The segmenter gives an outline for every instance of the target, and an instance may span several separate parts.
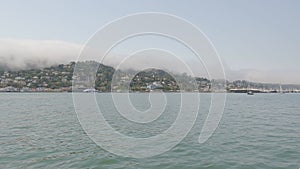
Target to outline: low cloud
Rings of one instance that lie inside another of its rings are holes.
[[[295,70],[291,70],[287,69],[283,70],[278,69],[270,70],[247,69],[239,70],[233,70],[227,69],[226,73],[229,80],[246,80],[255,82],[270,83],[292,84],[300,84],[299,71]]]
[[[53,40],[35,40],[13,39],[0,39],[0,70],[17,70],[35,68],[41,68],[63,63],[68,63],[71,61],[76,61],[79,54],[83,46],[82,45],[63,41]],[[227,79],[232,81],[240,79],[258,82],[283,83],[287,83],[300,84],[299,71],[295,70],[281,69],[283,70],[259,70],[255,69],[233,70],[228,65],[224,64]],[[180,61],[177,61],[165,54],[152,52],[154,53],[149,53],[141,54],[138,59],[133,59],[129,62],[119,67],[122,68],[127,69],[134,68],[142,70],[145,67],[155,65],[173,72],[180,73],[187,72],[187,70]],[[103,63],[116,67],[125,55],[119,55],[111,54],[109,59],[105,59]],[[197,76],[206,76],[207,74],[203,66],[191,60],[189,64],[196,73]],[[93,59],[97,60],[97,58],[92,56],[88,59]]]
[[[82,47],[82,46],[78,44],[61,41],[53,40],[36,40],[4,39],[0,39],[0,68],[5,69],[12,70],[16,70],[34,68],[40,68],[62,63],[67,63],[71,61],[76,59]]]

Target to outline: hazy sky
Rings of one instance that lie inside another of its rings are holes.
[[[192,1],[166,0],[123,0],[118,1],[110,0],[81,1],[71,0],[28,0],[24,1],[2,0],[0,4],[0,61],[12,64],[16,63],[20,64],[29,60],[36,59],[43,63],[53,63],[64,60],[75,60],[82,45],[101,27],[108,22],[128,14],[140,12],[161,12],[173,14],[188,20],[200,28],[209,38],[215,46],[226,65],[228,76],[232,79],[242,78],[247,80],[286,83],[300,83],[299,75],[300,71],[300,1],[296,0],[230,0],[218,1],[210,0],[204,1],[196,0]]]

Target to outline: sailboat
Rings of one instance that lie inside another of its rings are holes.
[[[88,88],[84,90],[83,91],[83,92],[88,93],[93,93],[98,91],[94,88],[92,87],[91,87],[89,88]],[[92,83],[90,81],[90,77],[88,75],[87,79],[88,77],[88,82]]]
[[[280,88],[279,93],[284,94],[282,87],[282,85],[280,85]]]
[[[251,90],[250,85],[248,85],[247,92],[248,95],[254,95],[253,91]]]

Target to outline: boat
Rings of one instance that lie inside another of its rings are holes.
[[[93,88],[89,88],[84,90],[83,91],[83,92],[90,93],[96,92],[97,90]]]
[[[253,90],[252,92],[252,88],[250,88],[250,85],[248,85],[247,90],[247,94],[250,95],[254,95]]]
[[[284,92],[282,88],[282,85],[280,85],[279,93],[284,94]]]
[[[255,94],[251,91],[248,91],[247,94],[249,95],[253,95]]]

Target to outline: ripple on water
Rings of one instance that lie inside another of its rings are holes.
[[[136,159],[120,157],[111,154],[95,144],[90,140],[82,129],[78,121],[73,106],[71,94],[20,94],[6,94],[0,93],[0,146],[1,150],[0,157],[0,168],[173,168],[217,168],[300,168],[300,107],[298,103],[300,95],[291,95],[287,94],[283,96],[274,94],[256,95],[250,98],[246,95],[232,94],[228,95],[226,106],[222,121],[213,136],[205,144],[198,144],[198,137],[209,108],[209,96],[203,94],[200,114],[194,127],[185,139],[173,149],[163,154],[154,157],[143,159]],[[138,137],[144,137],[154,135],[168,128],[174,119],[175,106],[167,106],[166,112],[173,117],[165,115],[160,120],[152,124],[151,128],[135,128],[139,125],[127,126],[128,122],[117,116],[110,104],[102,104],[107,111],[106,116],[117,130]],[[100,100],[106,97],[106,94],[97,94]],[[137,102],[143,102],[143,99],[136,98]],[[132,97],[140,97],[134,93]],[[148,106],[148,104],[137,104]]]

